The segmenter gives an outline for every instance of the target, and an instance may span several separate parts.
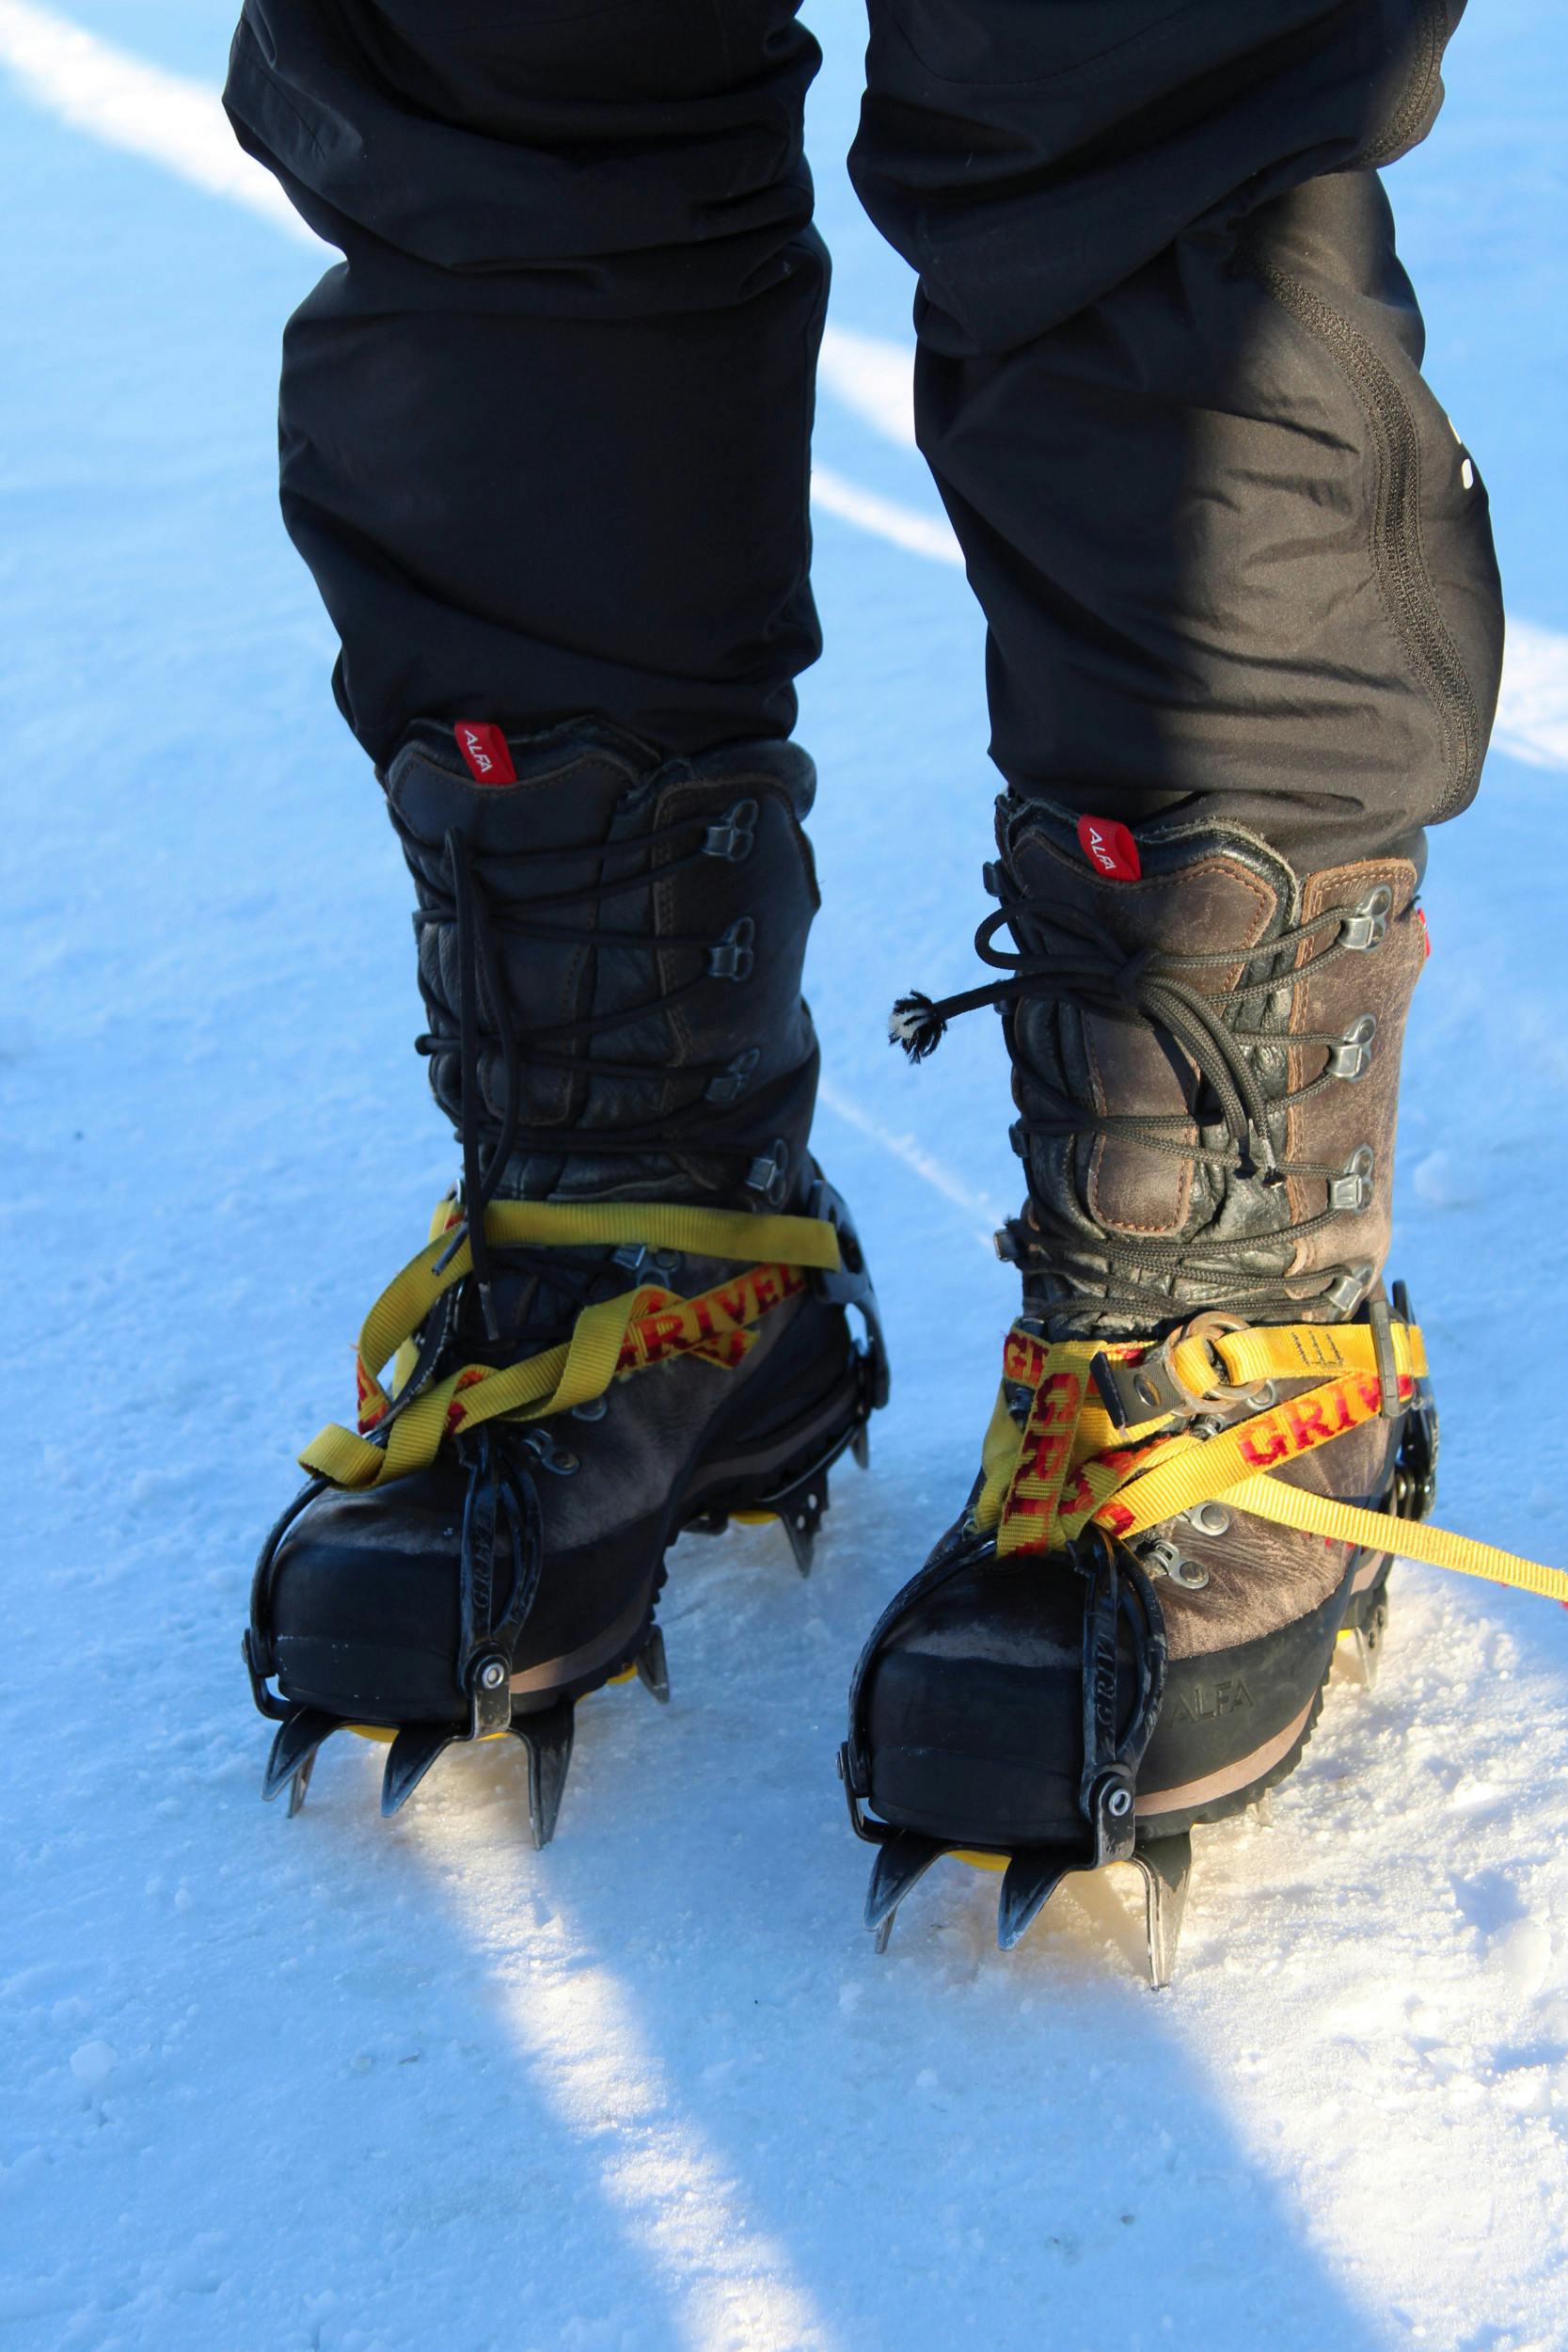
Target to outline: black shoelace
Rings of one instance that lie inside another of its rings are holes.
[[[1198,1073],[1197,1097],[1190,1113],[1099,1113],[1028,1067],[1031,1107],[1012,1131],[1022,1151],[1029,1141],[1102,1137],[1282,1187],[1291,1176],[1332,1181],[1345,1172],[1320,1163],[1281,1159],[1269,1122],[1335,1083],[1328,1068],[1299,1089],[1265,1095],[1247,1048],[1341,1047],[1343,1039],[1324,1032],[1262,1030],[1233,1025],[1224,1016],[1285,991],[1350,952],[1349,930],[1365,911],[1348,906],[1328,908],[1258,946],[1177,954],[1148,946],[1132,951],[1087,911],[1006,899],[979,925],[974,945],[980,959],[1005,977],[936,1002],[917,992],[897,1000],[890,1026],[891,1038],[917,1062],[935,1050],[950,1020],[985,1006],[1006,1011],[1028,1000],[1145,1022],[1186,1057]],[[1172,1312],[1170,1283],[1177,1274],[1225,1281],[1228,1304],[1254,1314],[1299,1308],[1304,1300],[1276,1275],[1238,1268],[1234,1258],[1298,1242],[1342,1213],[1334,1208],[1264,1231],[1163,1242],[1102,1233],[1101,1246],[1111,1270],[1108,1282],[1084,1300],[1085,1313],[1164,1318]],[[1084,1235],[1031,1189],[1032,1225],[1007,1228],[1022,1263],[1084,1252]],[[1187,976],[1251,966],[1262,955],[1276,966],[1262,977],[1210,993],[1192,985]],[[1050,943],[1038,952],[998,947],[998,932],[1025,923],[1051,930]],[[1328,943],[1299,962],[1278,969],[1278,959],[1332,929]],[[1224,1146],[1204,1146],[1190,1131],[1218,1124],[1227,1132]],[[1326,1268],[1320,1295],[1352,1269]]]
[[[495,1305],[496,1255],[484,1233],[484,1213],[515,1156],[531,1151],[564,1158],[581,1147],[604,1154],[714,1157],[749,1162],[750,1150],[726,1138],[720,1121],[691,1116],[702,1101],[654,1124],[623,1124],[582,1134],[566,1127],[532,1128],[520,1120],[520,1089],[524,1069],[561,1072],[586,1078],[663,1083],[668,1064],[626,1059],[590,1050],[597,1039],[671,1011],[710,982],[711,965],[642,1003],[533,1027],[522,1039],[498,946],[503,938],[653,953],[673,949],[711,958],[718,943],[709,938],[598,928],[592,918],[607,900],[667,880],[702,857],[707,823],[700,818],[651,832],[641,841],[531,851],[531,870],[550,863],[595,861],[599,871],[591,884],[497,909],[465,835],[454,827],[444,836],[442,875],[423,878],[432,902],[422,907],[420,922],[455,931],[458,997],[455,1031],[424,1033],[415,1042],[422,1055],[457,1057],[462,1164],[461,1215],[442,1263],[468,1238],[485,1334],[494,1345],[502,1337]],[[508,1269],[527,1272],[554,1295],[558,1327],[604,1291],[605,1255],[582,1264],[565,1262],[561,1252],[507,1251]],[[487,1119],[481,1081],[481,1056],[488,1048],[499,1056],[499,1120]],[[682,1062],[679,1074],[701,1089],[732,1074],[732,1063]],[[689,849],[656,865],[656,846],[682,834],[690,837]],[[606,874],[607,864],[625,864],[628,851],[641,856],[630,869]]]

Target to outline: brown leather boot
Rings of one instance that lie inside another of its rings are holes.
[[[955,1013],[993,1002],[1005,1015],[1029,1200],[997,1245],[1022,1271],[1024,1295],[979,1476],[963,1515],[876,1626],[855,1674],[842,1767],[856,1829],[879,1846],[866,1915],[883,1941],[906,1890],[938,1855],[956,1849],[1006,1862],[999,1938],[1014,1943],[1065,1873],[1126,1859],[1144,1867],[1154,1981],[1169,1973],[1195,1825],[1235,1814],[1294,1769],[1311,1731],[1339,1636],[1375,1661],[1390,1554],[1276,1520],[1281,1483],[1381,1513],[1425,1514],[1437,1437],[1418,1335],[1384,1296],[1401,1044],[1426,938],[1416,902],[1422,850],[1298,875],[1259,838],[1168,815],[1138,829],[1005,799],[989,885],[1002,902],[976,939],[998,981],[940,1006],[913,996],[895,1009],[894,1035],[918,1059]]]

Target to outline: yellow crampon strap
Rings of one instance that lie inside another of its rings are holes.
[[[1000,1556],[1058,1550],[1091,1520],[1128,1538],[1209,1501],[1348,1546],[1387,1552],[1568,1601],[1568,1574],[1443,1530],[1354,1506],[1284,1482],[1271,1474],[1385,1412],[1384,1381],[1391,1375],[1401,1407],[1413,1405],[1427,1369],[1422,1335],[1414,1324],[1387,1323],[1392,1363],[1381,1362],[1370,1326],[1294,1326],[1217,1331],[1210,1327],[1151,1347],[1143,1343],[1047,1343],[1016,1327],[1006,1340],[1002,1388],[985,1441],[976,1526],[994,1534]],[[1101,1357],[1132,1369],[1132,1392],[1141,1393],[1135,1367],[1159,1361],[1164,1390],[1179,1390],[1195,1411],[1205,1399],[1245,1397],[1267,1382],[1314,1379],[1314,1387],[1283,1404],[1266,1404],[1202,1438],[1168,1409],[1120,1429],[1098,1398],[1090,1367]],[[1022,1428],[1008,1407],[1008,1390],[1022,1387],[1031,1393]]]
[[[462,1213],[445,1201],[436,1212],[430,1242],[389,1283],[367,1316],[357,1345],[358,1429],[329,1424],[298,1457],[303,1467],[344,1487],[364,1488],[386,1484],[430,1463],[447,1434],[501,1418],[531,1422],[597,1398],[618,1378],[683,1354],[733,1368],[754,1343],[753,1324],[805,1286],[806,1270],[835,1271],[841,1263],[837,1233],[826,1219],[656,1204],[491,1203],[485,1214],[485,1238],[495,1247],[636,1246],[736,1262],[747,1270],[690,1299],[649,1284],[582,1310],[568,1341],[502,1369],[472,1364],[445,1376],[403,1403],[381,1384],[380,1371],[396,1357],[395,1386],[401,1391],[415,1362],[414,1336],[443,1295],[472,1270],[468,1239],[451,1245]],[[385,1421],[390,1423],[379,1444],[370,1437]]]

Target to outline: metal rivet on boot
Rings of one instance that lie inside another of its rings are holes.
[[[1212,1537],[1222,1536],[1230,1530],[1231,1513],[1218,1502],[1207,1501],[1193,1506],[1185,1516],[1197,1532]]]

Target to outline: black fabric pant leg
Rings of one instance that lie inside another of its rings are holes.
[[[1483,489],[1419,373],[1423,332],[1375,167],[1423,137],[1441,102],[1440,57],[1452,24],[1438,0],[872,0],[868,90],[851,169],[872,218],[918,271],[916,423],[987,615],[993,755],[1013,788],[1125,817],[1174,793],[1258,829],[1300,864],[1369,856],[1465,804],[1475,790],[1497,691],[1502,617]]]
[[[336,689],[346,717],[372,755],[385,761],[415,717],[483,717],[526,731],[588,712],[618,722],[665,751],[694,753],[737,738],[786,736],[796,714],[792,680],[820,648],[809,585],[808,454],[814,368],[828,280],[801,147],[801,107],[819,56],[789,0],[467,0],[455,18],[421,0],[245,0],[226,100],[242,143],[275,171],[308,222],[344,252],[287,328],[280,418],[283,511],[341,637]]]

